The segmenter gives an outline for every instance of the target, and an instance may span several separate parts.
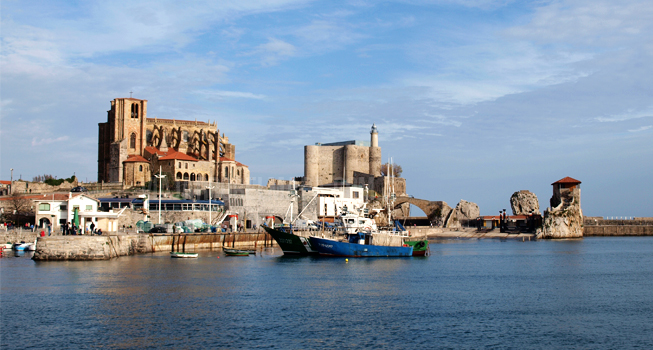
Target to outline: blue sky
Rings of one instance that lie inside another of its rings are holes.
[[[653,216],[653,4],[649,1],[494,1],[490,0],[434,1],[177,1],[3,1],[1,7],[0,178],[9,180],[11,167],[15,178],[29,179],[44,173],[66,178],[75,173],[83,180],[97,180],[97,123],[105,122],[111,99],[130,96],[149,100],[148,117],[214,121],[236,146],[238,160],[249,165],[253,183],[265,184],[268,178],[287,178],[303,175],[303,145],[354,139],[368,140],[371,123],[377,123],[384,160],[390,157],[403,167],[409,194],[429,200],[444,200],[454,207],[461,198],[479,204],[482,214],[493,214],[509,205],[509,198],[514,191],[530,190],[538,196],[541,208],[547,208],[553,182],[568,175],[582,181],[582,208],[587,216]]]

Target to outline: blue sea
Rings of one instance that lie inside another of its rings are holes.
[[[1,349],[158,349],[165,348],[194,349],[481,349],[653,349],[653,237],[617,237],[559,241],[444,240],[431,242],[431,256],[423,258],[354,258],[284,257],[279,250],[270,249],[252,257],[226,257],[219,251],[201,251],[198,259],[171,259],[167,253],[155,253],[94,262],[35,262],[23,253],[0,259]]]

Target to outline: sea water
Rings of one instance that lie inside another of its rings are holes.
[[[226,257],[219,251],[201,251],[198,259],[171,259],[167,253],[155,253],[94,262],[35,262],[22,254],[0,259],[1,349],[77,349],[92,348],[121,349],[198,348],[207,349],[240,348],[313,349],[317,348],[454,349],[594,349],[653,348],[653,237],[623,237],[557,241],[444,240],[431,242],[431,256],[423,258],[352,258],[284,257],[279,250],[267,250],[253,257]]]

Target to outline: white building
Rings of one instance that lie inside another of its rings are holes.
[[[88,228],[93,222],[96,229],[100,229],[105,232],[118,231],[118,218],[124,210],[112,211],[106,212],[98,211],[100,201],[84,194],[60,193],[43,195],[43,199],[35,199],[35,221],[38,227],[45,228],[51,224],[53,231],[60,231],[62,225],[73,222],[76,210],[79,218],[79,227]]]

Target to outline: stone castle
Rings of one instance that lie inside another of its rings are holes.
[[[381,175],[382,161],[381,149],[378,144],[378,132],[377,127],[373,125],[370,132],[370,142],[360,141],[347,141],[304,146],[304,185],[311,187],[335,185],[368,185],[370,189],[385,197],[392,189],[397,195],[406,194],[406,183],[404,178],[394,178],[394,189],[390,181],[390,177]]]
[[[98,182],[121,183],[127,188],[144,186],[161,168],[163,173],[177,181],[203,181],[226,182],[237,184],[249,184],[250,174],[247,166],[235,160],[235,145],[229,143],[229,139],[217,129],[217,123],[169,119],[147,118],[147,100],[131,98],[118,98],[111,101],[111,108],[108,112],[108,121],[99,125],[98,158]]]

